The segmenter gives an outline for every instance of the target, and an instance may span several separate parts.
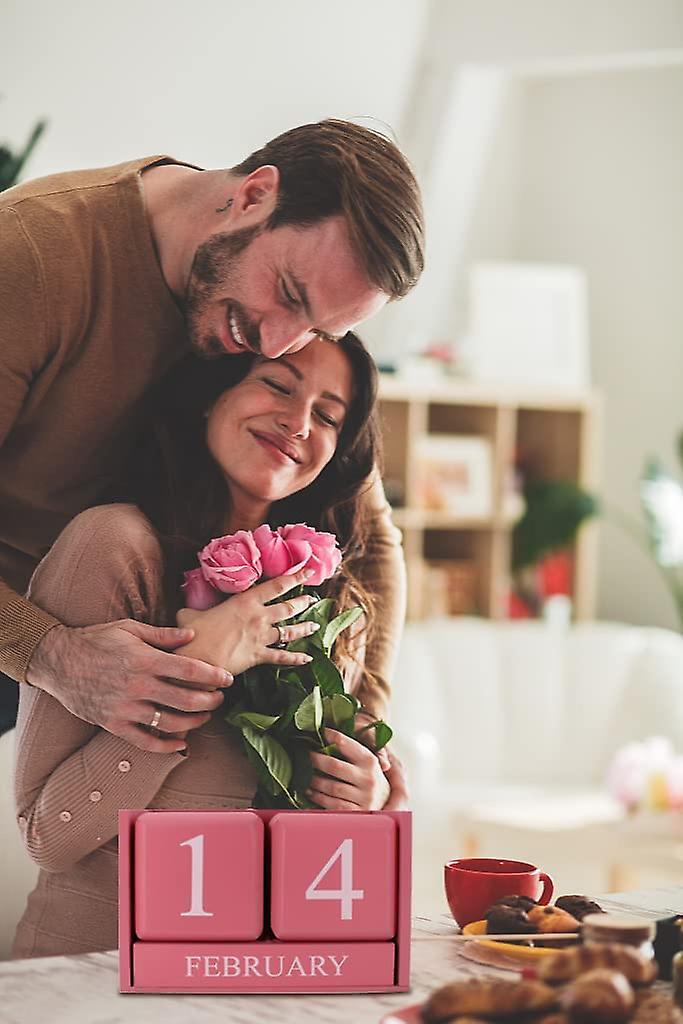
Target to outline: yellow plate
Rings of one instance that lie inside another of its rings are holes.
[[[554,955],[560,947],[555,949],[546,947],[540,948],[499,941],[484,941],[476,944],[477,945],[489,949],[498,951],[506,957],[512,958],[522,963],[527,962],[537,962],[541,959]],[[483,920],[470,923],[462,929],[463,935],[486,935],[487,922]]]

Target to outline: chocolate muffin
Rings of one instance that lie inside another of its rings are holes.
[[[498,906],[502,905],[525,911],[527,911],[538,904],[528,896],[513,894],[499,898],[492,906]]]
[[[558,898],[555,902],[555,906],[565,911],[581,922],[585,916],[592,913],[604,913],[603,909],[595,902],[582,895],[566,895]]]
[[[488,934],[532,934],[536,930],[534,924],[530,921],[526,912],[521,909],[500,904],[492,906],[485,915]]]

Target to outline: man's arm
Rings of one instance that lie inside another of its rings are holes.
[[[223,670],[200,661],[166,653],[193,639],[193,630],[163,629],[138,622],[113,623],[74,630],[62,625],[60,617],[38,600],[27,600],[0,579],[0,670],[20,682],[27,682],[53,695],[71,712],[151,751],[166,752],[179,749],[179,741],[154,737],[137,728],[151,701],[187,712],[213,709],[219,701],[215,693],[205,693],[232,681]],[[14,209],[6,206],[0,213],[0,448],[8,443],[34,388],[56,351],[58,339],[66,326],[51,324],[47,282],[42,263]],[[189,729],[195,727],[195,720],[186,714]],[[175,685],[169,677],[186,685]]]

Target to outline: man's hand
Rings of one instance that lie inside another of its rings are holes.
[[[27,682],[53,696],[73,714],[122,738],[142,749],[160,753],[170,753],[186,749],[184,734],[205,724],[224,699],[219,688],[231,685],[234,677],[223,669],[189,657],[168,653],[192,640],[194,630],[153,626],[132,620],[120,620],[112,623],[79,628],[56,626],[46,634],[35,649],[28,666]],[[174,738],[164,738],[147,731],[157,711],[161,712],[157,731],[174,734]]]

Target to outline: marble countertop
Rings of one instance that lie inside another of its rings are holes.
[[[451,918],[447,914],[437,919],[417,918],[413,921],[412,939],[411,992],[361,995],[185,995],[121,994],[118,990],[118,952],[112,952],[0,962],[0,1021],[4,1024],[142,1024],[210,1024],[213,1020],[235,1024],[280,1024],[286,1021],[322,1024],[377,1024],[386,1014],[423,1001],[432,990],[447,981],[483,973],[510,974],[464,959],[452,937],[457,930]],[[659,917],[683,912],[683,887],[597,896],[605,909]]]

